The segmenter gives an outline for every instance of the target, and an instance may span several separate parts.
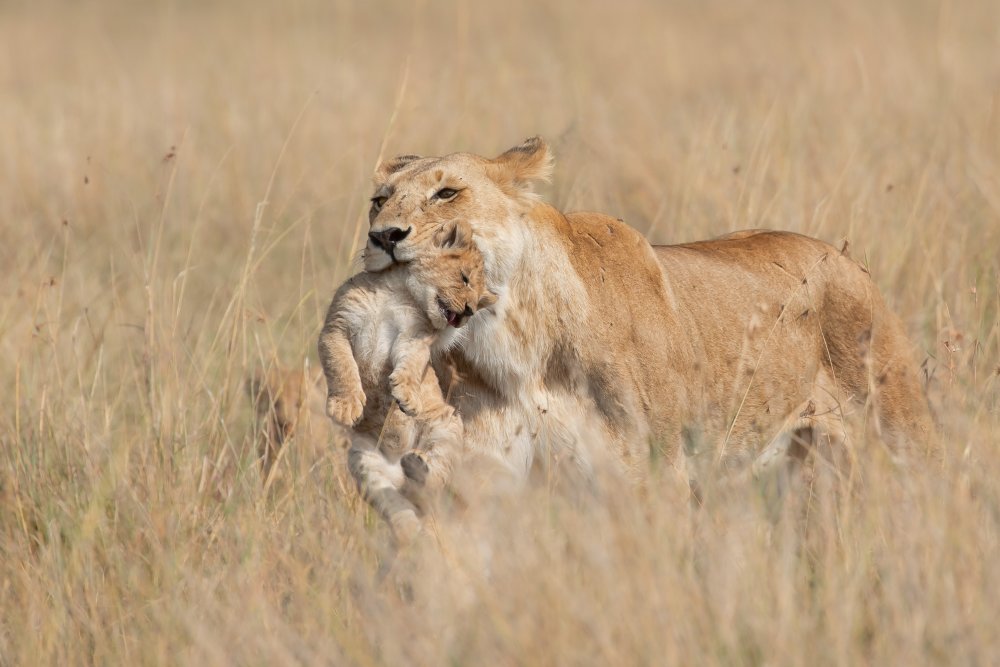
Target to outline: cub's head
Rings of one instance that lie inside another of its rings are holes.
[[[501,225],[530,206],[535,199],[531,186],[532,181],[547,179],[551,171],[551,159],[547,144],[536,136],[492,159],[463,152],[441,157],[401,156],[382,162],[374,175],[374,193],[369,214],[370,230],[364,257],[365,269],[370,272],[381,271],[396,262],[404,263],[415,259],[423,245],[432,244],[432,237],[446,223],[460,221],[469,223],[477,235],[486,232],[489,225]]]
[[[486,289],[482,255],[473,243],[470,225],[465,221],[445,223],[433,234],[430,247],[425,247],[408,265],[410,273],[409,284],[410,290],[425,309],[426,315],[435,329],[444,329],[447,325],[459,329],[477,310],[494,305],[497,297]]]

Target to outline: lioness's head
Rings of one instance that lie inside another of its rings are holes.
[[[524,210],[534,199],[530,182],[547,179],[551,171],[551,158],[547,145],[539,137],[534,137],[492,159],[466,153],[458,153],[440,157],[401,156],[383,162],[378,166],[374,178],[375,191],[371,200],[369,239],[364,254],[365,270],[372,272],[381,271],[396,262],[409,262],[416,257],[421,246],[432,242],[431,238],[445,223],[463,221],[471,225],[474,233],[479,234],[482,221],[500,223]]]
[[[470,224],[464,221],[446,222],[432,236],[430,248],[423,248],[409,264],[411,290],[418,298],[434,328],[442,329],[448,326],[459,328],[479,309],[488,307],[496,302],[496,296],[487,290],[483,270],[483,257],[473,243]]]

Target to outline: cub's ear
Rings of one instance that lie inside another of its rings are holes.
[[[460,221],[450,221],[443,224],[434,234],[433,239],[436,246],[440,248],[465,249],[473,245],[471,225],[466,221],[462,220]]]
[[[378,183],[384,182],[394,173],[402,169],[408,164],[422,158],[416,155],[402,155],[380,162],[375,171],[374,176],[374,180]]]
[[[482,296],[479,301],[477,306],[477,310],[479,310],[490,307],[496,303],[498,299],[498,296],[492,292],[486,291]]]
[[[533,194],[531,184],[535,181],[546,181],[550,179],[553,166],[553,159],[548,146],[541,137],[535,136],[506,151],[488,163],[488,172],[492,179],[513,196]]]

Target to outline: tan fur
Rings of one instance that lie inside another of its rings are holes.
[[[598,213],[563,213],[536,199],[529,182],[547,176],[552,162],[545,144],[536,137],[492,160],[468,154],[389,161],[376,172],[377,204],[370,215],[372,233],[406,232],[390,254],[371,242],[365,250],[365,267],[371,272],[411,260],[425,238],[446,220],[468,220],[485,261],[486,286],[500,299],[474,318],[448,355],[461,377],[452,400],[464,420],[467,448],[494,455],[525,475],[534,466],[559,466],[591,480],[598,469],[615,469],[641,480],[652,454],[672,463],[683,477],[704,467],[746,467],[761,455],[772,458],[786,436],[808,426],[829,433],[841,431],[843,413],[855,406],[874,407],[880,431],[899,454],[932,446],[932,424],[906,336],[863,267],[824,242],[790,233],[751,230],[700,243],[654,247],[624,222]],[[435,202],[432,194],[444,187],[462,190],[451,201]]]
[[[410,504],[421,488],[439,489],[447,482],[462,446],[462,423],[444,397],[434,370],[430,366],[431,350],[446,335],[451,343],[461,337],[461,327],[479,308],[493,304],[495,297],[484,288],[483,258],[473,244],[467,222],[441,225],[410,263],[377,274],[362,273],[353,277],[338,290],[330,305],[318,348],[328,387],[327,414],[333,419],[353,429],[349,468],[365,498],[391,522],[398,534],[411,534],[417,525],[417,508]],[[412,451],[419,441],[420,451]]]

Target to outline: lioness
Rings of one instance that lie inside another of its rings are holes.
[[[472,242],[471,229],[465,220],[443,224],[405,267],[395,267],[377,274],[361,273],[343,283],[332,300],[317,347],[328,386],[327,413],[334,420],[353,429],[348,465],[365,498],[388,520],[399,537],[407,540],[419,526],[416,509],[400,490],[407,486],[413,496],[422,487],[439,489],[447,482],[462,445],[462,423],[444,399],[436,373],[429,367],[432,348],[440,341],[445,328],[457,332],[480,309],[492,305],[497,298],[485,289],[482,256]],[[395,410],[396,405],[412,419],[406,419]],[[446,337],[447,343],[455,343],[455,336]],[[420,451],[411,451],[419,441]]]
[[[808,433],[835,440],[842,436],[841,419],[849,405],[874,405],[880,430],[897,453],[930,446],[932,424],[905,333],[863,267],[825,242],[791,233],[754,230],[697,243],[652,247],[639,232],[617,219],[596,213],[562,213],[534,195],[531,183],[548,178],[553,165],[548,148],[540,138],[532,138],[492,159],[462,152],[440,157],[403,156],[383,162],[377,169],[364,264],[373,273],[413,261],[425,240],[448,221],[467,220],[484,259],[486,286],[499,299],[470,321],[448,358],[462,376],[453,400],[464,420],[467,449],[493,453],[526,475],[533,464],[565,464],[589,477],[602,462],[641,480],[651,455],[665,458],[686,477],[685,462],[714,466],[761,467]]]

